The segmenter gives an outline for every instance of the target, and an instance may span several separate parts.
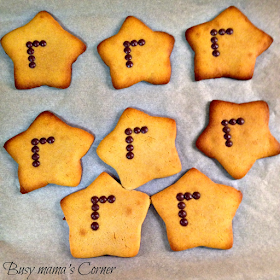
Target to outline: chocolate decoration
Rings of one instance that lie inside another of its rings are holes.
[[[94,196],[91,198],[91,201],[93,204],[97,204],[99,200],[100,199],[96,196]]]
[[[130,45],[134,47],[137,46],[138,42],[136,40],[132,40],[130,43]]]
[[[41,40],[39,44],[40,44],[41,47],[45,47],[47,44],[45,40]]]
[[[132,133],[132,129],[131,128],[127,128],[125,131],[126,136],[127,135],[131,135]]]
[[[218,38],[216,37],[212,37],[211,40],[212,43],[217,43],[218,42]]]
[[[97,204],[93,204],[91,208],[92,208],[93,211],[98,211],[99,209],[99,205]]]
[[[129,47],[126,47],[124,50],[125,53],[128,54],[132,51],[131,50]]]
[[[229,122],[229,124],[234,125],[236,124],[236,120],[235,119],[231,119]]]
[[[126,150],[130,152],[134,149],[134,146],[130,144],[126,146]]]
[[[187,215],[186,211],[182,210],[180,210],[178,214],[179,217],[181,218],[185,218]]]
[[[226,143],[225,143],[227,147],[231,147],[233,144],[234,143],[230,140],[227,140]]]
[[[99,226],[100,225],[96,222],[93,222],[91,225],[92,230],[98,230]]]
[[[27,53],[30,55],[34,54],[34,49],[32,48],[28,48]]]
[[[135,127],[134,129],[134,133],[137,134],[138,134],[142,131],[141,130],[139,127]]]
[[[144,134],[148,132],[148,130],[147,126],[143,126],[141,129],[141,133]]]
[[[187,191],[184,195],[184,197],[187,201],[188,200],[192,199],[192,194],[188,192]]]
[[[32,155],[32,159],[35,161],[39,159],[40,158],[39,154],[35,153]]]
[[[36,63],[35,62],[31,62],[30,64],[29,62],[29,67],[31,68],[35,68],[36,67]]]
[[[183,226],[187,226],[188,225],[188,221],[187,220],[183,218],[183,219],[180,220],[180,224]]]
[[[236,121],[238,125],[243,125],[245,122],[246,121],[242,118],[238,118]]]
[[[126,143],[132,143],[134,139],[133,138],[132,136],[130,136],[126,137],[126,141],[125,139]]]
[[[133,66],[133,62],[129,60],[129,61],[126,62],[126,66],[129,68],[131,68]]]
[[[183,201],[184,199],[184,194],[183,193],[179,193],[176,195],[176,199],[179,201]]]
[[[99,199],[100,204],[101,203],[105,203],[107,201],[107,197],[105,196],[101,196]]]
[[[34,49],[31,47],[40,47],[38,46],[44,47],[46,46],[46,42],[45,40],[41,40],[40,43],[38,40],[34,40],[33,43],[29,41],[26,43],[26,47],[28,48],[27,52],[30,56],[28,58],[29,62],[30,60],[29,67],[32,69],[36,67],[36,63],[34,62],[35,60],[35,56],[33,56],[34,52]]]
[[[219,32],[220,35],[224,35],[226,32],[226,30],[224,29],[220,29]]]
[[[194,192],[192,195],[193,198],[197,200],[197,198],[198,200],[201,196],[199,192]]]
[[[31,150],[32,152],[33,153],[38,153],[39,151],[39,147],[38,146],[34,146],[34,148],[33,146]]]
[[[39,144],[39,140],[37,138],[33,138],[35,139],[32,139],[31,143],[32,145],[36,145]]]
[[[229,122],[227,121],[229,120],[224,120],[220,123],[224,126],[227,126]]]
[[[225,135],[224,133],[224,139],[228,140],[231,139],[231,135],[226,133]]]
[[[229,133],[230,132],[230,128],[226,126],[223,128],[223,132],[225,133]]]
[[[32,44],[34,47],[38,47],[40,45],[39,41],[35,40]]]
[[[124,47],[129,47],[130,46],[130,42],[129,41],[125,41],[123,44]]]
[[[184,209],[186,206],[187,205],[183,202],[179,202],[177,206],[178,206],[179,209]]]
[[[47,142],[46,138],[42,138],[39,140],[41,144],[43,144],[47,143]]]
[[[32,163],[32,164],[34,167],[38,167],[40,164],[41,163],[37,160]]]
[[[131,60],[132,58],[133,57],[129,54],[128,53],[125,57],[126,60]]]
[[[28,57],[28,59],[30,62],[34,62],[35,60],[35,56],[31,55]]]
[[[228,35],[232,35],[233,33],[233,29],[232,28],[228,28],[226,31],[226,32]]]
[[[114,195],[110,195],[107,199],[108,202],[110,203],[114,203],[116,201],[116,197]]]
[[[31,43],[33,42],[28,41],[26,44],[27,49],[28,48],[31,48],[33,44]]]
[[[94,211],[91,215],[91,217],[93,220],[97,220],[99,217],[99,213],[95,211],[95,213]]]
[[[219,48],[219,45],[217,43],[213,43],[211,46],[212,50],[213,48],[214,50]]]
[[[133,152],[128,152],[126,155],[127,159],[133,159],[134,157],[134,156]]]
[[[51,137],[48,138],[47,141],[49,144],[53,144],[55,142],[55,138],[51,136]]]
[[[211,35],[214,36],[218,34],[216,33],[218,33],[216,29],[212,29],[210,32]]]
[[[138,45],[142,46],[145,45],[145,40],[144,39],[140,39],[138,42]]]
[[[212,54],[214,57],[218,57],[220,54],[221,53],[217,50],[214,50],[212,53]]]

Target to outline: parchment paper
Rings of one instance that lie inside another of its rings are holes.
[[[38,114],[45,110],[49,110],[61,117],[68,123],[88,130],[95,134],[96,140],[86,156],[82,159],[83,169],[82,181],[78,187],[72,188],[52,185],[24,195],[20,194],[17,172],[18,166],[4,149],[0,148],[0,279],[136,279],[276,279],[280,279],[280,243],[279,239],[280,225],[279,213],[280,199],[280,156],[258,160],[242,180],[233,180],[216,161],[205,156],[195,146],[195,141],[207,124],[209,101],[216,99],[240,103],[264,99],[270,106],[270,128],[273,135],[280,141],[280,78],[280,24],[279,20],[280,0],[211,1],[167,0],[136,1],[84,0],[50,1],[40,0],[26,1],[14,0],[8,1],[0,0],[0,38],[12,30],[27,23],[41,10],[47,10],[68,30],[83,39],[88,49],[73,65],[72,84],[68,89],[61,90],[44,86],[36,89],[19,91],[14,88],[13,63],[0,47],[0,146],[13,136],[27,129]],[[126,107],[134,107],[156,116],[167,116],[175,119],[177,123],[177,136],[176,143],[183,169],[178,175],[152,181],[137,189],[151,195],[167,187],[176,181],[192,167],[199,169],[215,182],[232,186],[243,192],[243,200],[233,221],[234,241],[233,248],[225,251],[206,248],[196,248],[179,252],[172,252],[168,244],[164,223],[151,205],[142,228],[142,236],[140,252],[136,257],[127,259],[108,256],[89,259],[74,259],[70,254],[68,238],[69,230],[59,204],[61,199],[72,192],[85,188],[104,170],[117,178],[117,173],[98,158],[96,148],[101,140],[114,128],[122,112]],[[193,70],[194,54],[185,39],[184,34],[187,28],[212,19],[230,5],[235,5],[256,25],[274,38],[274,42],[268,50],[257,58],[253,80],[241,81],[224,78],[195,82]],[[100,58],[96,49],[98,43],[117,32],[128,15],[136,16],[154,30],[164,31],[173,35],[176,41],[172,55],[172,75],[169,85],[156,86],[142,82],[129,88],[117,91],[112,87],[109,69]],[[38,274],[40,267],[45,267],[45,274]]]

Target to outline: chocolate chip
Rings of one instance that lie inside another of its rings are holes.
[[[245,121],[243,118],[239,118],[236,120],[237,124],[242,125],[246,122]]]
[[[125,57],[126,60],[131,60],[132,58],[133,57],[129,54],[128,53]]]
[[[43,144],[47,143],[47,142],[46,138],[42,138],[39,140],[41,144]]]
[[[45,40],[41,40],[39,44],[40,44],[41,47],[45,47],[47,44]]]
[[[93,222],[91,225],[92,230],[98,230],[99,226],[100,225],[96,222]]]
[[[28,54],[30,55],[34,54],[34,49],[33,48],[29,48],[27,51]]]
[[[107,199],[109,203],[114,203],[116,201],[116,197],[114,195],[110,195]]]
[[[36,145],[39,144],[39,140],[37,138],[33,138],[35,139],[32,139],[31,143],[32,145]]]
[[[183,226],[187,226],[188,225],[188,221],[187,220],[183,218],[183,219],[180,220],[180,224]]]
[[[34,167],[38,167],[40,164],[41,163],[37,160],[32,163],[32,164]]]
[[[52,137],[48,137],[47,141],[50,145],[51,144],[55,142],[55,138],[51,136]]]
[[[226,32],[226,30],[224,29],[220,29],[219,32],[220,35],[224,35]]]
[[[97,204],[93,204],[92,207],[93,212],[94,211],[98,211],[99,209],[99,205]]]
[[[225,144],[227,147],[231,147],[233,144],[234,143],[230,140],[227,140]]]
[[[185,218],[187,215],[186,211],[182,210],[181,209],[178,213],[178,216],[181,218]]]
[[[141,129],[141,133],[143,133],[144,134],[148,132],[148,130],[147,126],[143,126]]]
[[[236,124],[236,120],[235,119],[231,119],[229,122],[229,124],[234,125]]]
[[[132,51],[131,50],[129,47],[126,47],[124,50],[125,53],[128,54]]]
[[[133,159],[134,157],[134,156],[133,152],[128,152],[126,155],[127,159]]]
[[[99,199],[100,204],[101,203],[105,203],[107,200],[106,196],[101,196]]]
[[[228,120],[224,120],[220,123],[224,126],[227,126],[228,124]]]
[[[226,126],[223,128],[223,132],[225,133],[229,133],[230,132],[230,128]]]
[[[214,57],[218,57],[220,54],[221,53],[217,50],[214,50],[212,53],[212,54]]]
[[[91,201],[93,204],[97,204],[99,200],[100,199],[96,196],[94,196],[91,198]]]
[[[36,63],[34,62],[30,62],[29,65],[30,68],[35,68],[36,67]]]
[[[93,220],[97,220],[99,217],[99,213],[95,211],[95,213],[94,211],[91,215],[91,217]]]
[[[179,193],[176,195],[176,199],[179,201],[183,201],[184,199],[184,194],[183,193]]]
[[[130,152],[134,149],[134,146],[130,144],[126,146],[126,150]]]
[[[123,44],[123,46],[127,48],[128,47],[130,46],[130,42],[129,41],[125,41]]]
[[[142,131],[141,130],[139,127],[135,127],[134,129],[134,133],[137,134],[138,134]]]
[[[192,199],[192,194],[188,192],[187,191],[184,195],[184,197],[187,201],[188,200]]]
[[[32,42],[28,41],[26,44],[27,49],[28,48],[31,48],[32,46]]]
[[[126,136],[127,135],[131,135],[132,133],[132,129],[131,128],[127,128],[125,131]]]
[[[130,45],[134,47],[135,46],[137,46],[138,42],[136,40],[132,40],[130,43]]]
[[[28,57],[28,59],[30,62],[34,62],[35,60],[35,56],[31,55]]]
[[[197,200],[197,198],[198,200],[201,196],[199,192],[194,192],[192,195],[193,198]]]
[[[144,39],[140,39],[138,42],[139,45],[141,46],[145,45],[145,40]]]
[[[126,66],[129,68],[131,68],[133,66],[133,62],[129,60],[129,61],[126,62]]]
[[[32,155],[32,159],[35,161],[39,159],[40,158],[39,154],[35,153]]]
[[[186,206],[187,205],[183,202],[179,202],[177,206],[178,206],[179,209],[184,209]]]
[[[228,28],[226,31],[226,32],[228,35],[232,35],[233,33],[233,29],[232,28]]]
[[[126,140],[125,138],[126,143],[132,143],[134,139],[133,138],[132,136],[128,136],[127,138],[126,136]]]
[[[216,29],[212,29],[210,32],[211,35],[214,36],[218,34],[216,33],[218,33]]]
[[[218,42],[218,38],[216,37],[212,37],[211,40],[212,43],[217,43]]]
[[[224,135],[224,139],[228,140],[231,139],[231,135],[227,133],[225,134]]]
[[[35,40],[32,44],[34,47],[38,47],[40,45],[39,41]]]
[[[32,147],[31,151],[34,153],[38,153],[39,151],[39,147],[37,146],[33,146],[35,147]]]
[[[211,48],[215,50],[216,49],[218,49],[219,45],[217,43],[213,43],[211,46]]]

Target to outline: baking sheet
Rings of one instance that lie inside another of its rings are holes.
[[[41,10],[47,10],[69,31],[83,39],[87,46],[87,51],[73,64],[72,85],[64,90],[46,87],[20,91],[15,89],[13,77],[13,63],[0,47],[0,146],[12,137],[26,129],[40,112],[50,110],[71,124],[84,128],[94,133],[96,140],[87,154],[82,160],[83,174],[79,187],[73,188],[51,185],[24,195],[19,192],[17,165],[4,149],[0,148],[0,279],[208,279],[280,279],[280,243],[279,239],[280,225],[279,213],[280,207],[280,193],[279,182],[280,156],[259,160],[242,180],[233,180],[218,163],[202,154],[195,146],[195,141],[207,124],[210,100],[217,99],[239,103],[265,99],[270,108],[270,128],[273,135],[280,141],[280,78],[280,22],[279,18],[280,4],[279,0],[211,1],[168,0],[134,1],[87,0],[49,1],[38,0],[28,1],[8,1],[0,0],[0,37],[12,30],[27,23]],[[233,221],[234,241],[233,248],[225,251],[206,248],[196,248],[179,252],[171,252],[167,239],[164,224],[151,205],[142,228],[141,248],[137,256],[129,259],[107,256],[88,259],[74,259],[70,253],[68,239],[69,230],[59,203],[62,198],[73,192],[86,187],[104,170],[117,178],[117,173],[98,158],[96,148],[101,140],[113,129],[123,110],[128,107],[134,107],[156,116],[167,116],[175,119],[177,123],[177,136],[176,143],[183,169],[178,175],[152,181],[137,189],[151,195],[176,182],[189,168],[196,167],[215,182],[232,186],[243,192],[243,200]],[[195,82],[193,71],[194,54],[184,38],[186,28],[212,19],[230,5],[235,5],[256,25],[274,38],[274,42],[268,50],[257,58],[254,77],[248,81],[239,81],[225,78]],[[117,91],[112,86],[108,68],[99,57],[96,48],[101,41],[117,32],[128,15],[136,16],[154,30],[169,32],[175,37],[175,46],[171,56],[172,74],[170,84],[157,86],[142,82],[129,88]],[[46,267],[45,274],[37,274],[40,267]]]

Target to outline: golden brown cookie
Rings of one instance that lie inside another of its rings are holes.
[[[234,179],[239,179],[245,176],[257,159],[273,156],[280,153],[280,144],[272,135],[269,129],[269,109],[267,103],[263,101],[256,101],[247,103],[239,104],[223,101],[215,100],[210,103],[209,121],[208,125],[197,140],[196,144],[197,148],[210,157],[218,160],[221,164]]]
[[[78,185],[81,179],[82,169],[80,159],[86,154],[94,140],[94,136],[82,129],[69,126],[53,114],[51,112],[45,111],[37,117],[27,130],[13,137],[4,144],[4,147],[11,156],[18,164],[18,174],[21,193],[26,193],[45,186],[50,183],[65,186],[69,186],[74,187]]]
[[[45,85],[58,88],[65,88],[70,87],[72,70],[72,65],[76,60],[86,49],[86,45],[79,39],[62,28],[58,22],[46,11],[41,11],[27,24],[8,33],[1,40],[1,44],[5,51],[12,60],[14,64],[14,71],[15,85],[17,89],[29,89]]]
[[[246,16],[239,10],[236,7],[232,6],[225,10],[211,21],[188,28],[185,34],[186,39],[195,53],[194,62],[195,80],[199,80],[224,77],[228,77],[243,80],[251,79],[253,76],[256,58],[267,49],[272,44],[273,40],[270,36],[252,24]]]
[[[202,246],[220,249],[230,249],[233,244],[233,240],[232,221],[242,199],[242,193],[232,187],[220,184],[216,184],[205,175],[193,167],[173,185],[156,194],[151,197],[152,203],[158,213],[165,223],[166,227],[168,240],[172,250],[177,251],[185,250],[195,247]]]
[[[110,67],[110,72],[113,85],[116,89],[120,89],[129,87],[141,81],[146,81],[152,84],[166,84],[170,81],[171,69],[170,56],[175,42],[174,37],[166,33],[152,30],[138,19],[132,16],[128,16],[124,22],[121,28],[117,34],[101,42],[97,48],[99,54],[106,65]]]
[[[142,224],[146,216],[150,203],[150,199],[148,195],[138,191],[129,191],[124,189],[107,173],[103,172],[96,180],[85,189],[69,195],[61,200],[61,206],[67,222],[69,226],[69,238],[71,254],[77,258],[87,258],[105,255],[110,255],[122,257],[134,257],[138,252],[140,247],[141,231]]]
[[[170,176],[180,172],[181,168],[181,163],[175,146],[176,130],[176,124],[175,120],[168,118],[151,116],[139,110],[131,108],[127,108],[121,116],[114,130],[110,133],[102,140],[97,148],[97,154],[103,161],[114,168],[118,173],[122,186],[127,189],[134,189],[154,179]]]

